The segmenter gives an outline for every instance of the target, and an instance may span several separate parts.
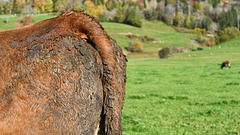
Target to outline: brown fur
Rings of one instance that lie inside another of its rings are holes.
[[[64,12],[58,17],[40,22],[36,24],[18,29],[0,32],[0,104],[0,133],[5,134],[94,134],[100,123],[99,134],[120,135],[122,130],[121,123],[121,118],[125,91],[126,75],[126,59],[121,50],[117,45],[115,41],[109,37],[100,24],[93,18],[80,11]]]
[[[227,60],[223,62],[221,66],[221,70],[222,69],[225,67],[231,68],[230,67],[230,61]]]

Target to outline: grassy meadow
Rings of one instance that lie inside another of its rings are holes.
[[[235,135],[240,133],[240,100],[239,95],[240,81],[240,54],[236,54],[230,55],[226,54],[221,56],[208,56],[191,58],[173,59],[167,59],[163,60],[157,59],[144,59],[140,60],[134,59],[129,59],[127,70],[128,79],[127,80],[125,105],[123,112],[123,133],[126,135],[176,135],[180,134],[194,135],[213,134],[222,135],[231,134]],[[231,69],[227,69],[221,70],[219,65],[226,57],[232,62]]]
[[[107,22],[101,23],[109,35],[113,38],[117,40],[118,44],[122,47],[128,58],[127,69],[127,78],[125,101],[122,118],[123,132],[124,135],[201,135],[209,134],[212,135],[233,135],[240,134],[240,68],[240,38],[235,39],[211,48],[204,48],[204,50],[181,53],[172,55],[169,59],[159,59],[157,54],[160,49],[167,45],[172,45],[180,47],[187,47],[191,41],[197,38],[197,35],[193,34],[178,33],[172,28],[159,21],[150,22],[144,20],[142,29],[123,24],[111,23]],[[136,35],[154,38],[158,43],[145,42],[141,41],[145,47],[143,53],[130,53],[124,50],[129,44],[133,40],[125,36],[126,33],[132,33]],[[8,24],[4,24],[4,17],[0,16],[0,30],[12,29],[16,26],[17,16],[10,19]],[[220,70],[220,63],[226,60],[231,60],[231,68]],[[34,23],[43,19],[51,18],[55,16],[42,16],[34,17]]]
[[[7,30],[16,29],[18,19],[20,19],[20,15],[0,15],[0,31]],[[34,17],[34,19],[32,23],[33,24],[34,24],[40,21],[48,19],[55,17],[56,17],[56,15],[40,14],[32,16]],[[8,20],[8,23],[6,23],[6,20]]]
[[[140,36],[146,36],[154,39],[158,42],[154,43],[150,42],[145,42],[141,41],[144,47],[144,51],[140,53],[129,53],[125,51],[124,53],[129,57],[127,58],[159,58],[158,54],[159,50],[165,46],[172,45],[172,46],[181,47],[185,47],[189,45],[190,41],[191,41],[197,38],[197,35],[195,34],[178,33],[172,28],[160,21],[154,21],[150,22],[145,20],[144,22],[143,20],[143,27],[139,28],[123,24],[105,22],[101,23],[109,35],[116,40],[117,40],[119,46],[123,48],[128,47],[130,42],[136,40],[127,37],[123,34],[130,33]]]

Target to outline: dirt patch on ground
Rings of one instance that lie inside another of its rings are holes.
[[[136,40],[145,42],[156,43],[161,43],[161,44],[165,42],[163,41],[158,41],[153,38],[147,36],[143,36],[139,35],[129,32],[130,33],[120,33],[118,34],[127,38]]]

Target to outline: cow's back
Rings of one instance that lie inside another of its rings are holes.
[[[47,28],[41,27],[34,25],[18,30],[0,32],[0,120],[0,133],[7,134],[39,134],[56,133],[69,134],[67,133],[89,134],[93,133],[100,119],[103,101],[102,74],[102,62],[99,53],[89,44],[80,38],[57,26],[57,23],[53,24],[54,20],[49,20],[50,23],[44,22]],[[37,30],[28,31],[35,28]]]

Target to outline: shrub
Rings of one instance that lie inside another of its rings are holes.
[[[30,16],[26,16],[24,20],[23,21],[23,26],[30,25],[32,23],[33,19],[34,18]]]
[[[176,46],[173,47],[171,52],[173,53],[171,54],[180,53],[184,52],[184,48],[182,47],[174,47]]]
[[[205,35],[206,31],[205,29],[197,28],[198,27],[194,28],[194,33],[198,34]]]
[[[133,42],[130,42],[129,46],[127,50],[133,52],[142,52],[143,50],[143,46],[141,42],[137,41]]]
[[[143,50],[143,45],[141,44],[142,43],[138,41],[134,43],[133,48],[133,52],[142,52]]]
[[[198,35],[198,37],[196,41],[203,46],[207,46],[212,47],[210,46],[215,46],[216,44],[214,39],[210,39],[205,37],[201,35]]]
[[[22,23],[22,15],[18,20],[16,24],[16,26],[18,29],[21,25]]]
[[[170,55],[170,48],[166,47],[162,49],[161,49],[158,54],[161,59],[166,58]]]
[[[216,37],[216,42],[217,44],[220,43],[224,42],[231,39],[235,38],[240,35],[240,33],[236,27],[230,27],[226,28],[224,30],[220,31]]]

